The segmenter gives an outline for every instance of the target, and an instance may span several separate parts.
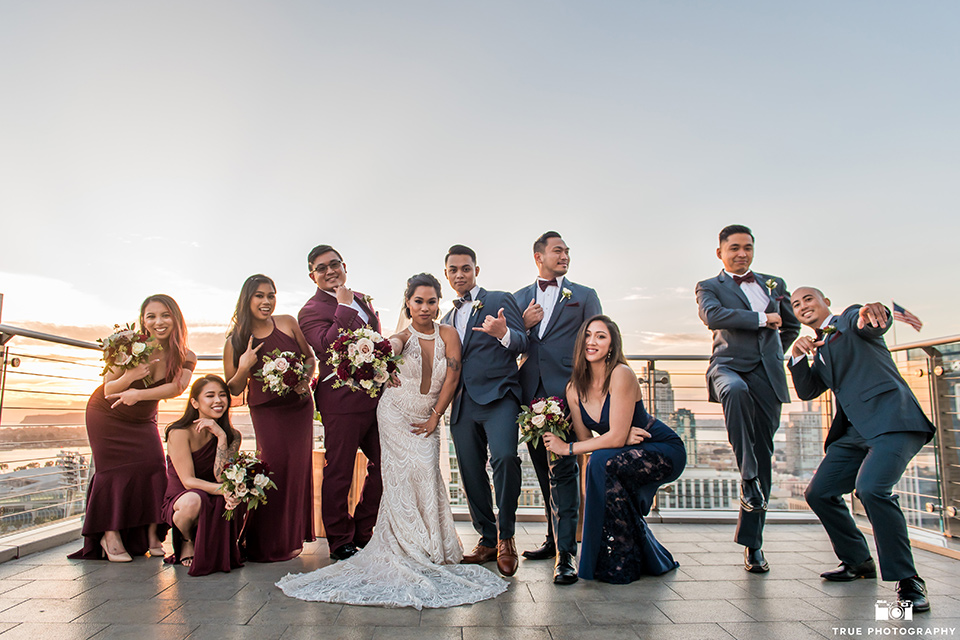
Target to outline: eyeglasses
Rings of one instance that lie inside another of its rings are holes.
[[[320,264],[316,265],[311,271],[314,272],[319,276],[323,276],[327,271],[329,269],[333,271],[338,271],[344,264],[341,260],[335,259],[326,264]]]

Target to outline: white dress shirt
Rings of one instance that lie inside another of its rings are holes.
[[[543,291],[538,283],[546,279],[538,278],[535,291],[536,295],[536,303],[540,305],[543,311],[543,317],[539,324],[538,337],[542,338],[545,332],[563,287],[563,276],[557,276],[557,287],[549,286]]]
[[[742,282],[738,285],[749,301],[752,310],[758,313],[758,318],[759,326],[762,327],[767,324],[766,311],[771,299],[765,286],[758,281],[752,282]],[[744,277],[724,270],[729,277]]]
[[[479,285],[475,285],[473,289],[469,292],[471,297],[471,301],[465,301],[460,308],[455,310],[454,319],[454,325],[461,339],[461,345],[465,341],[467,325],[472,314],[478,311],[474,307],[480,289]],[[510,330],[508,327],[506,333],[499,341],[505,348],[510,346]]]
[[[349,307],[357,311],[362,321],[366,324],[368,324],[370,320],[369,316],[364,310],[358,303],[355,297],[351,300],[351,304],[345,304],[338,301],[338,304]],[[336,299],[336,294],[326,290],[322,290],[329,295],[330,295]]]

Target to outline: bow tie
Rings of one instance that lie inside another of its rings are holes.
[[[555,287],[559,286],[556,278],[554,278],[550,280],[538,280],[538,284],[541,290],[542,291],[546,291],[547,288],[551,286]]]
[[[745,282],[750,283],[756,282],[755,274],[751,271],[742,276],[732,275],[733,278],[736,284],[740,284]]]
[[[457,310],[461,309],[464,303],[471,301],[472,297],[469,291],[463,296],[454,300],[453,299],[453,304]]]
[[[816,341],[821,341],[825,338],[825,333],[823,329],[818,327],[815,331],[816,337]]]

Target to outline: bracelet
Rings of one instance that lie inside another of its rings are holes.
[[[574,443],[570,441],[569,446],[569,455],[572,456],[574,455],[573,448]]]
[[[431,411],[436,415],[439,417],[442,417],[441,414],[436,411],[435,407],[431,407]]]

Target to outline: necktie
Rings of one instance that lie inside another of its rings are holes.
[[[460,298],[453,300],[453,304],[458,310],[462,307],[465,302],[471,301],[472,297],[470,291],[465,294]]]
[[[736,284],[740,284],[745,282],[749,283],[756,282],[756,278],[752,271],[742,276],[733,275],[733,278]]]
[[[538,280],[538,284],[541,290],[542,291],[546,291],[547,288],[551,286],[557,287],[558,283],[556,278],[549,280]]]

